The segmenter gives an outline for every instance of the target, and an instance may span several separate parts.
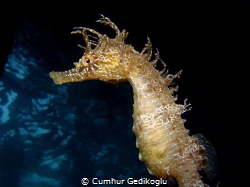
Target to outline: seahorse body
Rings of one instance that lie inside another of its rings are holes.
[[[78,63],[74,63],[76,67],[64,72],[51,72],[50,76],[56,84],[89,80],[95,79],[113,83],[118,83],[122,81],[129,81],[133,87],[134,97],[134,112],[133,117],[134,121],[133,130],[136,136],[136,145],[139,150],[139,159],[144,162],[150,174],[165,179],[171,177],[176,179],[179,186],[207,186],[201,179],[198,171],[206,168],[208,161],[204,146],[200,144],[197,136],[190,136],[188,131],[184,126],[185,121],[180,115],[187,109],[186,105],[176,104],[173,94],[176,89],[170,87],[173,79],[179,75],[166,74],[166,69],[159,71],[154,68],[159,59],[159,53],[155,54],[156,59],[151,61],[152,48],[149,40],[142,52],[138,52],[130,45],[125,44],[124,41],[128,34],[124,29],[121,33],[118,27],[106,17],[103,17],[98,21],[110,26],[115,30],[117,34],[115,38],[110,38],[91,29],[82,27],[77,27],[72,33],[78,33],[82,35],[86,43],[85,51],[84,55],[80,58]],[[90,39],[91,34],[97,37],[99,41],[94,41]]]

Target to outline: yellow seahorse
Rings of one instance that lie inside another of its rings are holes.
[[[204,184],[198,171],[204,169],[210,175],[212,168],[206,153],[207,141],[201,136],[190,136],[188,131],[184,126],[185,121],[180,115],[188,109],[187,103],[183,105],[174,103],[176,99],[172,94],[177,90],[171,87],[172,80],[180,74],[174,75],[167,73],[165,63],[162,71],[155,70],[155,66],[159,59],[159,53],[155,53],[155,59],[151,61],[152,49],[149,39],[144,49],[140,52],[137,51],[130,45],[125,44],[124,41],[128,34],[125,30],[121,31],[109,18],[102,16],[99,22],[109,26],[116,32],[115,38],[110,38],[92,29],[83,27],[75,27],[71,34],[81,34],[86,42],[86,47],[78,46],[83,47],[85,51],[79,62],[74,63],[75,68],[62,72],[50,72],[50,76],[53,80],[55,84],[59,84],[89,80],[101,80],[106,82],[117,83],[124,81],[129,81],[133,88],[134,96],[133,131],[136,137],[136,145],[139,150],[139,159],[144,162],[150,174],[163,179],[171,178],[175,178],[179,186],[209,186]],[[199,143],[202,139],[203,144]]]

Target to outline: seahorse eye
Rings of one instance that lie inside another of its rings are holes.
[[[87,58],[86,63],[90,63],[91,62],[89,58],[88,60]]]

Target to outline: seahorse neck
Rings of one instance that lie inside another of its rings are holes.
[[[171,92],[164,82],[164,80],[160,75],[158,71],[148,62],[145,62],[144,64],[136,67],[133,72],[131,72],[129,77],[129,81],[133,88],[134,96],[134,113],[140,114],[144,114],[152,112],[155,112],[156,108],[159,108],[161,104],[162,105],[166,104],[166,102],[169,103],[174,103],[174,98],[171,94]]]

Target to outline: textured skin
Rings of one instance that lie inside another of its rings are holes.
[[[132,47],[123,43],[128,34],[124,29],[121,33],[116,25],[107,18],[103,17],[98,21],[110,26],[116,31],[117,36],[113,39],[108,37],[88,28],[79,27],[71,33],[82,34],[86,43],[85,52],[78,63],[74,63],[76,67],[70,70],[63,72],[51,72],[50,76],[56,84],[61,84],[69,82],[75,82],[89,80],[101,80],[106,82],[117,83],[124,81],[129,81],[133,87],[134,95],[134,112],[133,117],[134,121],[133,130],[136,136],[136,145],[139,150],[139,159],[144,162],[150,174],[165,179],[171,177],[176,179],[179,186],[208,186],[202,182],[198,171],[206,166],[207,160],[204,147],[200,145],[197,138],[189,135],[188,131],[184,126],[184,120],[180,115],[187,110],[187,105],[176,104],[175,99],[172,94],[176,89],[170,87],[172,80],[177,76],[166,73],[166,69],[159,71],[154,68],[159,59],[159,54],[155,53],[156,59],[151,61],[151,45],[150,40],[141,53],[137,51]],[[95,35],[99,41],[91,41],[89,35]]]

